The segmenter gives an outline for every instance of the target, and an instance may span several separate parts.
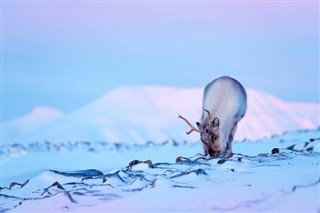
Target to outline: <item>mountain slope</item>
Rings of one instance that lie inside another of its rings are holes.
[[[188,126],[181,120],[177,118],[178,114],[183,115],[193,123],[199,120],[201,115],[202,93],[202,89],[190,89],[166,87],[124,87],[113,90],[97,100],[73,112],[40,127],[15,135],[9,134],[15,128],[4,123],[3,128],[3,143],[28,142],[47,140],[53,141],[98,140],[105,140],[113,142],[140,143],[144,143],[147,141],[162,142],[169,139],[181,140],[198,141],[200,136],[195,133],[188,136],[184,132],[188,130]],[[247,89],[248,99],[248,109],[245,117],[239,124],[235,139],[241,140],[245,139],[254,140],[288,131],[300,129],[313,129],[319,126],[320,115],[319,114],[319,104],[291,103],[284,102],[270,95],[255,91],[251,89]]]

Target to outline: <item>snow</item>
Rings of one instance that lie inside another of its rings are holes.
[[[67,114],[53,108],[39,107],[26,116],[2,124],[0,203],[0,212],[106,212],[125,211],[134,212],[167,211],[258,212],[320,212],[320,173],[319,169],[320,157],[320,104],[300,103],[289,103],[259,91],[247,89],[248,99],[248,110],[243,120],[239,123],[233,146],[234,155],[229,159],[213,159],[202,155],[202,145],[197,134],[185,135],[189,127],[178,117],[179,113],[194,123],[201,117],[202,89],[139,86],[118,88],[87,105]]]
[[[6,144],[40,142],[45,140],[52,141],[100,141],[134,143],[145,144],[148,140],[159,144],[168,139],[180,141],[196,141],[200,138],[196,133],[188,136],[184,133],[189,129],[185,123],[176,117],[181,114],[193,123],[200,120],[202,103],[202,88],[196,88],[192,89],[169,87],[143,86],[134,86],[130,87],[121,87],[107,93],[102,97],[70,113],[63,115],[57,110],[52,109],[47,111],[48,116],[44,115],[37,110],[29,115],[27,119],[19,119],[19,124],[15,122],[8,122],[3,124],[2,142]],[[270,137],[275,134],[281,134],[286,131],[290,131],[302,129],[316,129],[320,124],[320,104],[288,103],[270,95],[251,89],[247,89],[248,99],[248,107],[246,115],[240,123],[234,140],[254,140]]]
[[[320,152],[320,129],[295,131],[254,142],[244,141],[233,144],[234,155],[231,159],[210,158],[201,154],[202,148],[200,143],[169,141],[160,144],[151,142],[143,144],[134,144],[98,142],[62,142],[56,143],[48,142],[18,145],[5,145],[2,151],[2,168],[3,172],[0,192],[1,204],[0,208],[2,212],[113,212],[117,211],[138,212],[158,211],[163,212],[177,211],[181,212],[190,211],[202,212],[206,211],[223,212],[320,212],[320,178],[319,174]],[[14,185],[10,182],[19,182]]]
[[[11,129],[9,130],[14,131],[17,133],[25,133],[33,130],[50,123],[63,117],[64,113],[59,110],[54,108],[48,107],[42,107],[42,106],[34,109],[33,111],[26,115],[8,122],[5,124],[6,128]]]

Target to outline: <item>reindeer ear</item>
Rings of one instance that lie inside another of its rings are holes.
[[[198,122],[196,122],[196,124],[200,130],[200,125],[202,125]]]
[[[219,119],[216,117],[215,117],[212,122],[213,127],[219,127]]]

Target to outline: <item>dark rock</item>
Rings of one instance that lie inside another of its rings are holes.
[[[144,161],[135,160],[131,161],[127,167],[126,166],[127,170],[132,170],[133,166],[143,163],[146,163],[147,164],[149,168],[155,168],[151,160]]]
[[[176,162],[184,161],[188,161],[189,159],[185,157],[180,156],[176,158]]]
[[[218,164],[222,164],[226,162],[228,160],[224,159],[220,159],[217,163]]]
[[[273,148],[272,150],[272,154],[276,154],[280,153],[280,152],[279,148]]]
[[[138,160],[134,160],[130,162],[128,166],[129,167],[134,167],[132,166],[137,165],[143,162]]]
[[[305,150],[310,152],[313,151],[313,147],[310,147]]]

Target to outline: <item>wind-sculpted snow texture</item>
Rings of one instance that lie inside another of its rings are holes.
[[[33,178],[23,183],[12,182],[10,186],[1,188],[1,212],[40,212],[44,211],[69,212],[128,211],[132,212],[151,211],[194,211],[237,212],[278,211],[319,212],[319,192],[320,182],[319,171],[320,155],[319,150],[320,138],[314,137],[308,137],[319,135],[319,130],[310,133],[293,133],[269,139],[268,143],[259,142],[237,144],[237,146],[251,147],[251,149],[265,147],[265,153],[256,154],[251,156],[244,154],[235,154],[229,159],[214,159],[198,154],[190,158],[177,156],[175,163],[159,162],[152,162],[152,159],[146,160],[135,160],[128,162],[125,167],[106,172],[93,169],[76,171],[64,171],[48,170]],[[182,144],[172,144],[176,146],[187,146]]]

